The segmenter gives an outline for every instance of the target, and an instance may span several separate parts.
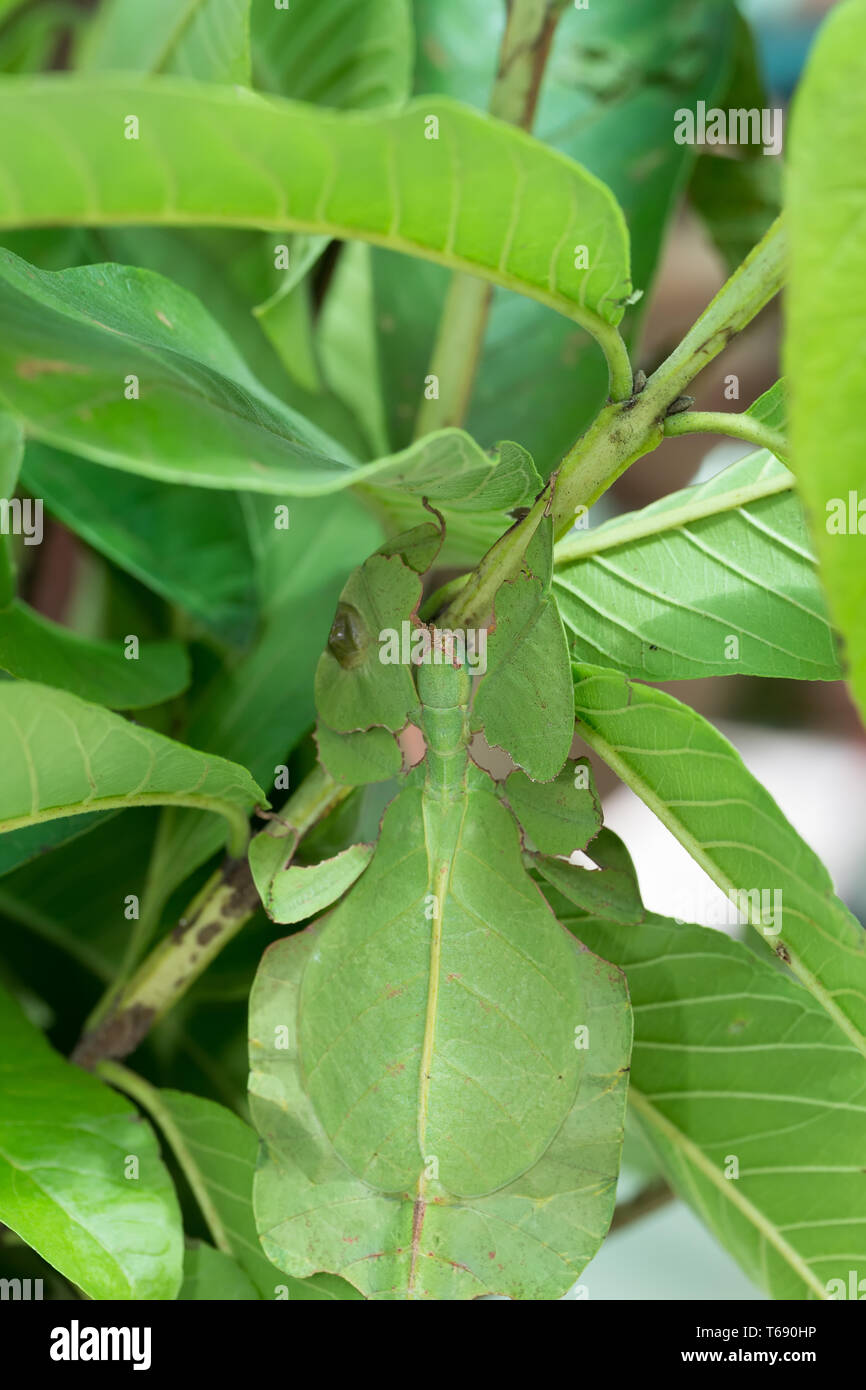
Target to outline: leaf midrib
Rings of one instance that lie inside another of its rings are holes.
[[[629,1098],[645,1128],[657,1127],[676,1150],[699,1170],[739,1211],[803,1281],[809,1290],[822,1300],[827,1300],[827,1291],[801,1256],[785,1239],[778,1228],[751,1202],[737,1189],[736,1182],[725,1177],[696,1145],[649,1101],[632,1083],[629,1088]]]

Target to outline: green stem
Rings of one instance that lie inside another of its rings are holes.
[[[127,1094],[149,1114],[165,1136],[199,1207],[216,1248],[227,1254],[232,1254],[232,1248],[223,1224],[197,1166],[171,1114],[163,1103],[159,1090],[135,1073],[114,1061],[102,1061],[95,1069],[106,1082]]]
[[[746,413],[737,414],[720,411],[716,412],[685,412],[666,418],[664,425],[665,437],[681,436],[693,433],[709,433],[725,435],[755,444],[759,448],[767,449],[784,463],[787,453],[787,442],[782,432],[764,424]]]
[[[656,449],[664,437],[670,408],[700,371],[742,330],[782,287],[786,250],[782,220],[776,221],[696,322],[681,343],[639,391],[608,404],[563,459],[559,469],[526,517],[496,542],[442,616],[441,623],[457,627],[481,625],[487,621],[498,586],[518,573],[526,547],[551,497],[556,539],[570,531],[579,508],[589,508],[631,464]]]
[[[740,266],[725,284],[693,326],[651,380],[663,379],[672,399],[681,394],[702,369],[740,332],[781,289],[784,281],[787,253],[787,243],[783,219],[778,217]]]
[[[442,428],[464,424],[478,370],[492,297],[492,285],[460,271],[452,276],[444,303],[428,374],[437,378],[438,398],[423,400],[416,420],[415,438]],[[499,54],[498,66],[489,105],[490,115],[512,125],[531,131],[541,82],[555,29],[566,0],[511,0]]]
[[[176,927],[149,953],[129,981],[116,992],[107,1013],[92,1028],[87,1026],[73,1054],[73,1060],[89,1068],[105,1057],[125,1057],[137,1047],[155,1022],[174,1006],[218,954],[256,912],[261,903],[245,858],[226,860],[197,895]],[[281,823],[294,831],[298,840],[319,820],[350,794],[352,787],[336,783],[322,767],[317,765],[286,803],[280,815]]]

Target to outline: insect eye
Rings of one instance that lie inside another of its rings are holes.
[[[337,608],[327,643],[328,649],[342,668],[350,668],[359,664],[363,659],[369,644],[367,629],[361,614],[350,604],[340,602]]]

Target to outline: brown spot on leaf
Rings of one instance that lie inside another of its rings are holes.
[[[15,372],[18,377],[24,380],[31,381],[45,375],[90,375],[90,368],[79,364],[49,359],[28,358],[19,360],[15,367]]]

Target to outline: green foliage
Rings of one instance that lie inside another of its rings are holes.
[[[0,1219],[91,1298],[128,1300],[174,1298],[181,1280],[182,1232],[177,1198],[149,1127],[140,1123],[128,1104],[95,1079],[58,1056],[5,991],[0,991],[0,1070],[4,1074],[0,1097]]]
[[[861,388],[857,368],[861,354],[861,325],[866,308],[863,241],[858,231],[866,197],[866,182],[859,153],[862,128],[860,97],[863,82],[866,12],[859,0],[849,0],[831,15],[818,44],[793,112],[788,187],[791,246],[791,285],[786,360],[792,395],[792,435],[794,467],[810,517],[832,611],[845,640],[852,693],[862,712],[866,711],[866,570],[862,562],[862,535],[866,533],[863,456],[860,417]]]
[[[575,660],[597,662],[636,678],[667,680],[736,673],[815,680],[838,680],[842,673],[794,476],[772,456],[763,451],[728,466],[706,483],[667,495],[637,513],[621,515],[565,540],[558,549],[555,590]]]
[[[5,766],[0,802],[0,831],[15,830],[47,820],[124,807],[175,804],[218,813],[227,821],[232,849],[237,852],[246,845],[248,812],[255,802],[264,800],[262,791],[244,769],[221,758],[205,755],[66,693],[24,681],[0,682],[0,718],[4,731]]]
[[[860,1161],[866,1136],[863,1100],[866,1081],[861,1055],[799,987],[724,933],[649,915],[639,931],[623,932],[607,921],[570,913],[561,901],[561,919],[594,949],[618,962],[626,972],[634,1012],[635,1034],[630,1094],[633,1111],[672,1185],[768,1296],[779,1299],[825,1298],[829,1279],[848,1280],[855,1232],[866,1216]]]
[[[660,1173],[759,1287],[775,1299],[828,1298],[835,1279],[866,1278],[860,1247],[866,1070],[866,935],[812,850],[714,725],[652,682],[744,675],[771,709],[793,681],[840,682],[866,699],[861,527],[862,168],[864,3],[847,0],[830,17],[795,101],[782,221],[777,162],[755,148],[695,149],[672,138],[677,110],[768,105],[750,31],[731,0],[612,0],[584,11],[556,0],[291,0],[19,5],[0,3],[0,203],[0,1198],[0,1222],[74,1298],[190,1301],[556,1299],[568,1293],[604,1240],[614,1212],[628,1114],[643,1173]],[[758,934],[755,955],[733,935],[663,918],[645,907],[629,850],[603,820],[612,777],[637,793]],[[729,266],[732,278],[648,381],[631,360],[674,210],[685,193]],[[689,411],[690,385],[789,277],[784,379],[740,415]],[[725,432],[759,450],[676,492],[658,474],[651,503],[625,513],[602,494],[669,434]]]

